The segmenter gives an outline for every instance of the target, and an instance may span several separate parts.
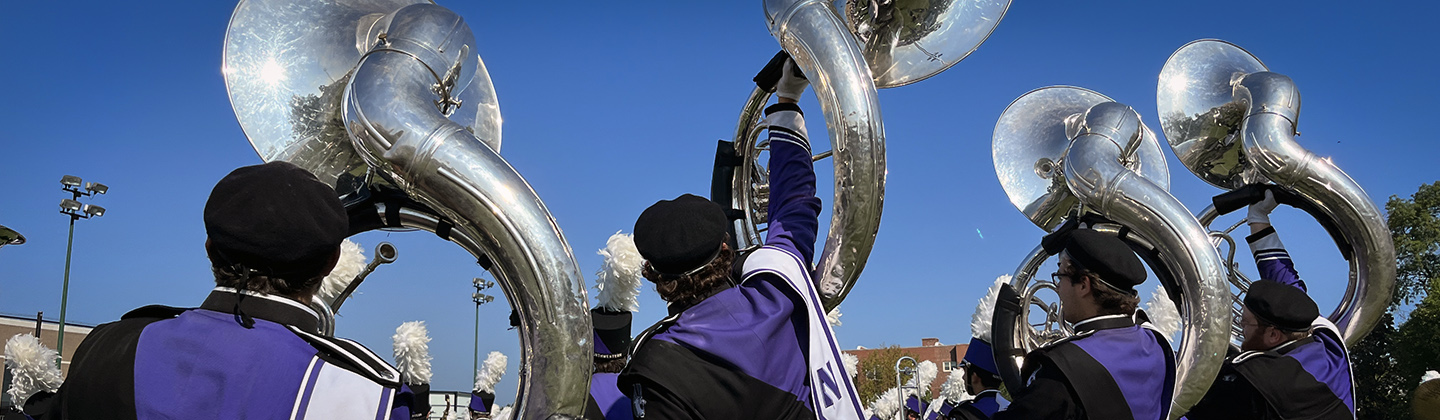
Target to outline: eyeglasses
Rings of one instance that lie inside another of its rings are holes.
[[[1069,273],[1055,272],[1050,275],[1053,283],[1059,284],[1059,279],[1063,277],[1068,278],[1073,278],[1076,273]]]

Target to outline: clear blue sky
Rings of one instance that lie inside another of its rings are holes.
[[[866,271],[842,308],[844,325],[836,330],[842,346],[918,345],[921,337],[937,337],[946,344],[968,341],[971,310],[994,277],[1011,272],[1043,234],[1010,205],[994,175],[990,149],[993,125],[1007,103],[1033,88],[1063,84],[1088,87],[1136,108],[1158,133],[1154,97],[1157,76],[1168,54],[1192,39],[1219,38],[1239,44],[1297,82],[1304,99],[1301,143],[1349,173],[1378,203],[1440,178],[1434,164],[1433,103],[1440,94],[1434,2],[1247,2],[1048,2],[1019,0],[980,50],[950,70],[921,83],[879,92],[887,135],[889,173],[883,223]],[[84,2],[12,2],[0,38],[8,40],[0,87],[0,223],[26,234],[29,244],[0,249],[0,313],[58,316],[67,224],[58,210],[60,176],[70,174],[111,185],[111,194],[87,201],[110,209],[103,218],[77,222],[68,319],[91,324],[115,320],[126,311],[149,303],[196,306],[212,286],[200,212],[213,183],[235,167],[260,163],[231,112],[220,69],[222,41],[234,3],[224,1]],[[708,191],[714,140],[729,137],[754,73],[779,47],[765,28],[760,2],[450,2],[441,3],[466,17],[496,86],[505,120],[503,156],[530,181],[564,230],[589,281],[601,262],[595,253],[616,230],[629,231],[640,211],[658,199]],[[372,232],[355,237],[368,251],[384,239],[399,245],[400,262],[380,268],[345,307],[338,332],[388,356],[393,328],[405,320],[426,320],[431,327],[436,389],[469,389],[473,328],[470,279],[483,273],[460,248],[426,233]],[[1344,289],[1346,267],[1320,226],[1297,211],[1282,209],[1275,219],[1326,313]],[[501,398],[512,398],[518,350],[516,335],[504,329],[508,309],[502,300],[481,308],[480,354],[499,349],[513,358]],[[1171,157],[1172,192],[1194,211],[1220,191],[1192,176]],[[663,316],[663,305],[647,287],[636,320],[636,332]],[[825,131],[818,107],[807,92],[811,134]]]

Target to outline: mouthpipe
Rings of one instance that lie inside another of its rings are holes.
[[[358,152],[377,173],[453,224],[451,237],[479,260],[494,263],[490,268],[520,318],[521,358],[516,412],[525,418],[580,417],[584,411],[591,371],[592,331],[583,277],[559,227],[535,192],[513,167],[477,137],[443,115],[436,104],[442,97],[431,88],[442,82],[441,77],[455,62],[470,63],[465,46],[475,45],[472,33],[459,16],[440,6],[419,3],[394,11],[384,37],[359,63],[344,93],[343,120]]]
[[[1330,220],[1351,247],[1349,286],[1329,319],[1336,324],[1347,343],[1353,345],[1379,322],[1391,299],[1396,275],[1396,261],[1392,239],[1383,213],[1355,181],[1327,159],[1319,158],[1295,140],[1301,95],[1290,78],[1272,71],[1247,74],[1235,84],[1234,91],[1237,100],[1248,105],[1248,112],[1241,126],[1244,153],[1251,165],[1268,178],[1295,191]]]
[[[382,242],[376,246],[375,253],[375,258],[358,274],[347,284],[346,288],[336,295],[333,306],[328,308],[332,314],[338,314],[340,309],[343,304],[353,293],[358,287],[379,265],[391,263],[395,261],[397,256],[397,250],[395,246],[388,242]]]
[[[1181,310],[1187,325],[1177,353],[1176,387],[1171,409],[1172,417],[1185,413],[1205,394],[1218,372],[1229,343],[1230,319],[1230,293],[1225,267],[1217,250],[1211,244],[1207,232],[1189,210],[1167,191],[1122,165],[1123,143],[1116,140],[1138,135],[1140,128],[1139,118],[1130,107],[1112,102],[1095,105],[1084,116],[1084,123],[1066,154],[1064,161],[1067,185],[1084,205],[1125,226],[1155,246],[1163,257],[1166,267],[1175,277],[1184,291]]]
[[[816,0],[766,0],[764,6],[770,32],[803,70],[811,85],[824,113],[834,156],[834,195],[831,227],[815,268],[815,276],[826,310],[838,306],[853,287],[864,267],[878,231],[882,210],[886,169],[883,125],[873,76],[861,48],[836,11],[828,2]]]

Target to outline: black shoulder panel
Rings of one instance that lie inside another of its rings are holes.
[[[1123,393],[1106,368],[1082,349],[1068,340],[1052,347],[1046,348],[1041,356],[1048,360],[1061,371],[1080,400],[1080,404],[1090,418],[1105,419],[1119,419],[1134,418]]]
[[[1270,406],[1280,413],[1286,413],[1286,418],[1325,419],[1353,419],[1348,406],[1326,386],[1305,370],[1297,360],[1271,352],[1248,352],[1235,360],[1234,368],[1249,381]]]
[[[760,380],[702,358],[683,346],[663,340],[650,340],[633,357],[619,378],[619,388],[630,396],[649,418],[697,418],[728,419],[750,418],[779,419],[815,419],[815,414],[808,405],[802,404],[796,396]],[[640,396],[633,395],[637,384],[642,391]]]
[[[322,336],[306,332],[296,327],[287,325],[288,328],[316,348],[322,360],[355,373],[359,374],[384,386],[394,388],[400,388],[400,374],[394,367],[367,348],[353,341],[341,338]]]

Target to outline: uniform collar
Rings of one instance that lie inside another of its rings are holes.
[[[1280,354],[1285,354],[1302,345],[1315,341],[1313,337],[1307,335],[1307,337],[1286,342],[1265,351],[1270,352],[1274,352]]]
[[[315,333],[319,333],[319,317],[313,310],[301,303],[289,298],[246,290],[238,290],[226,287],[215,287],[199,308],[225,313],[234,313],[238,302],[239,309],[249,316],[287,325],[295,326],[305,331]]]
[[[1090,318],[1078,322],[1073,325],[1073,330],[1077,333],[1089,331],[1127,327],[1136,325],[1131,315],[1124,314],[1116,314],[1112,315],[1103,315]]]

